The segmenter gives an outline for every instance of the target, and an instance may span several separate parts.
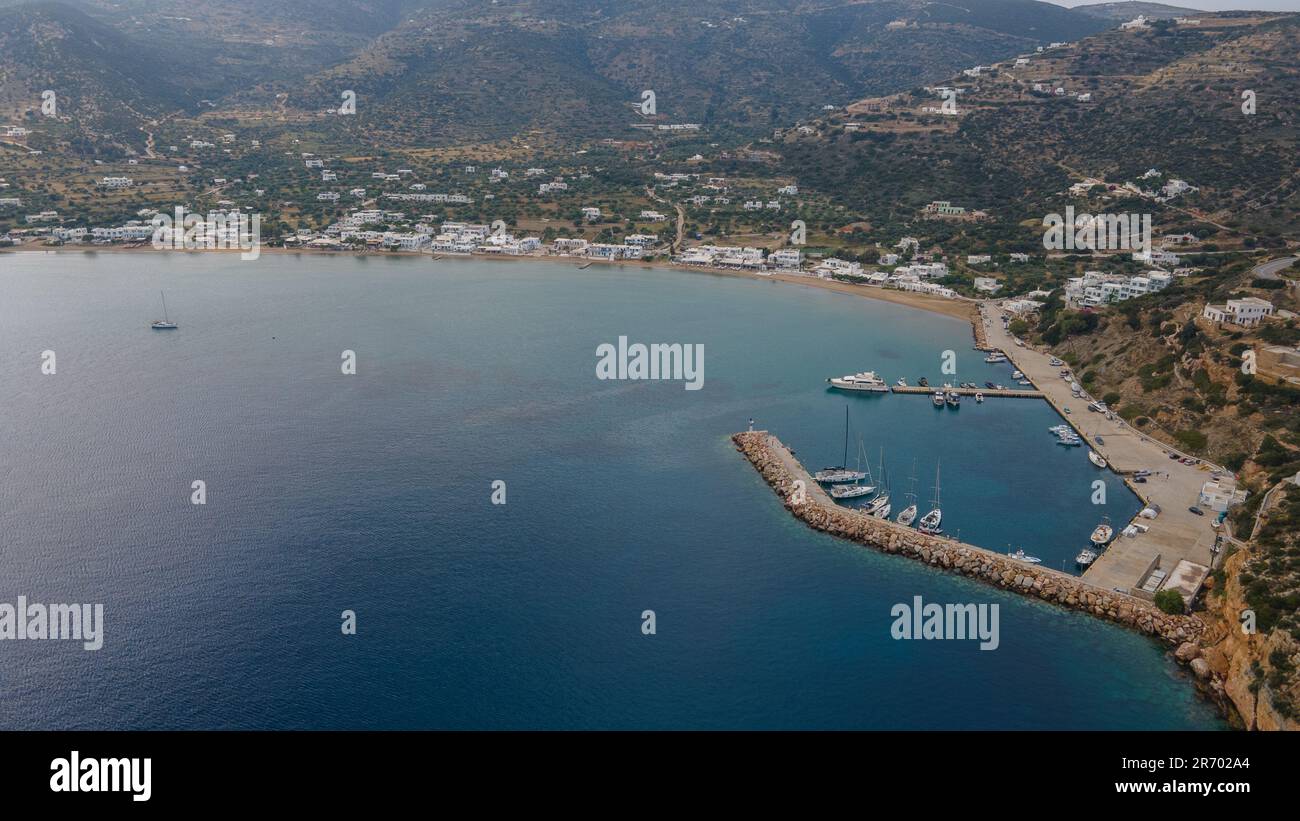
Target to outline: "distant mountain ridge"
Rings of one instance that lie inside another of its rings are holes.
[[[572,135],[623,134],[640,118],[631,105],[645,89],[656,92],[657,112],[648,123],[695,122],[717,129],[755,134],[866,94],[889,92],[948,75],[959,67],[996,60],[1048,42],[1075,38],[1106,28],[1106,21],[1033,0],[986,0],[969,8],[913,0],[845,1],[814,5],[794,0],[504,0],[490,5],[452,0],[424,9],[335,69],[312,77],[302,98],[333,100],[339,88],[355,88],[374,108],[366,127],[395,142],[505,136],[534,129]]]
[[[360,116],[325,124],[341,137],[413,145],[498,139],[534,130],[566,137],[628,136],[630,124],[700,123],[717,133],[759,134],[865,95],[892,92],[1053,41],[1070,40],[1106,28],[1106,21],[1036,0],[984,0],[969,7],[914,0],[499,0],[291,0],[274,4],[237,0],[215,6],[168,0],[70,0],[69,4],[0,2],[0,65],[8,66],[0,85],[0,114],[16,112],[42,83],[55,83],[76,98],[97,100],[96,128],[121,132],[131,116],[186,109],[208,99],[212,108],[289,109],[311,114],[338,103],[342,89],[357,91]],[[51,25],[61,28],[57,62],[31,49],[33,31]],[[646,89],[656,92],[657,113],[644,119],[634,106]]]

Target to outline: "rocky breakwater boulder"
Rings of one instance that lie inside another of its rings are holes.
[[[1195,641],[1205,629],[1197,617],[1169,615],[1136,598],[1096,587],[1076,576],[1020,562],[1002,554],[940,536],[928,535],[890,521],[875,518],[858,510],[842,507],[805,491],[811,479],[795,464],[806,486],[802,502],[797,502],[796,478],[786,464],[794,462],[788,451],[777,453],[785,447],[764,431],[737,433],[732,441],[780,496],[791,513],[816,530],[907,557],[1006,589],[1111,621],[1158,638],[1173,646]]]

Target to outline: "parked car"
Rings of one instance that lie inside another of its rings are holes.
[[[1199,516],[1203,516],[1204,512],[1198,507],[1194,506],[1189,506],[1189,511]]]

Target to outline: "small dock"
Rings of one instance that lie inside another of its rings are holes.
[[[1019,398],[1045,398],[1044,392],[1032,389],[1012,389],[966,388],[955,387],[951,388],[911,386],[892,386],[891,392],[905,394],[932,395],[937,391],[950,392],[965,396],[973,396],[981,393],[985,398],[996,397]]]

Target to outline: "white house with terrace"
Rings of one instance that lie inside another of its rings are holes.
[[[1244,299],[1229,300],[1223,305],[1206,304],[1202,315],[1214,322],[1231,324],[1243,327],[1254,327],[1259,325],[1264,318],[1273,315],[1275,309],[1272,303],[1255,297],[1242,298]]]

